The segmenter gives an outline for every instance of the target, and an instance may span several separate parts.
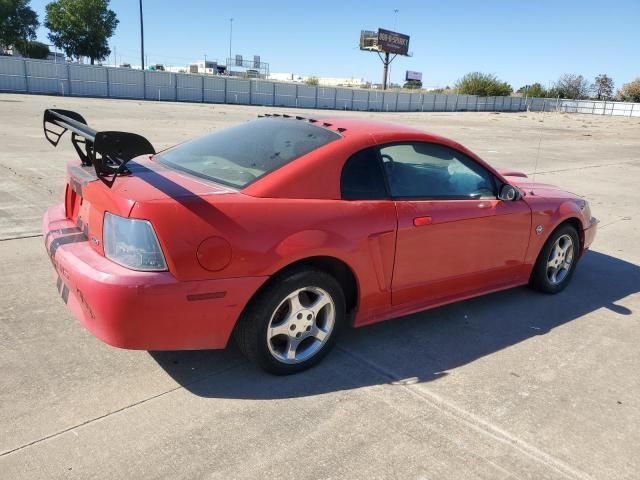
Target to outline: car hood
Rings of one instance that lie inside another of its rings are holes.
[[[564,190],[554,185],[532,181],[526,174],[520,172],[510,171],[499,171],[504,178],[508,183],[517,187],[527,196],[543,197],[550,198],[572,198],[570,199],[580,198],[580,196]]]

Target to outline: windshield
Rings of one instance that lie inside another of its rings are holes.
[[[231,128],[225,129],[179,145],[156,155],[156,159],[166,165],[194,175],[238,188],[243,188],[254,181],[287,163],[339,138],[339,134],[306,122],[288,119],[264,118],[245,123]]]

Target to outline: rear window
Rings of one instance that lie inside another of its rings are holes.
[[[304,121],[282,119],[266,118],[259,119],[219,131],[169,149],[154,157],[163,164],[197,176],[234,187],[243,188],[257,179],[286,164],[320,147],[340,138],[340,134]]]

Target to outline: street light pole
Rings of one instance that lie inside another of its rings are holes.
[[[231,62],[232,54],[232,40],[233,22],[234,18],[230,18],[230,27],[229,46],[229,62]]]
[[[395,9],[393,10],[394,14],[394,28],[397,33],[398,30],[398,17],[399,9]],[[389,62],[388,69],[388,76],[386,82],[385,80],[385,85],[390,84],[391,82],[391,66]],[[387,55],[387,61],[388,59],[388,53]],[[386,89],[386,85],[385,88],[383,89]]]
[[[145,61],[144,48],[144,40],[143,19],[143,13],[142,0],[139,0],[140,22],[140,28],[141,50],[141,70],[145,71],[144,70]]]

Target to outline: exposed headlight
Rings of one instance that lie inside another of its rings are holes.
[[[109,259],[127,268],[142,271],[167,271],[167,265],[156,235],[150,222],[145,220],[124,218],[105,211],[103,227],[103,241],[105,256]]]

